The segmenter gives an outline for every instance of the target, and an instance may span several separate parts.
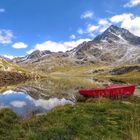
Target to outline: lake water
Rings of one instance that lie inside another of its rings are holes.
[[[79,96],[78,90],[81,88],[85,88],[83,87],[90,88],[99,87],[104,84],[112,84],[106,81],[102,81],[92,78],[74,77],[76,78],[66,77],[68,78],[62,77],[52,77],[54,78],[50,78],[38,81],[32,81],[12,86],[1,87],[0,90],[0,108],[10,108],[20,116],[25,117],[29,117],[35,114],[38,114],[47,112],[57,106],[59,106],[67,104],[74,104],[76,101],[77,96]],[[136,95],[139,96],[140,94],[140,89],[136,89]]]
[[[12,90],[8,90],[8,91],[1,93],[0,98],[0,107],[2,108],[7,107],[11,109],[19,115],[25,117],[31,116],[31,115],[39,113],[47,112],[53,108],[59,105],[72,104],[73,104],[73,102],[64,98],[60,98],[60,99],[56,97],[51,98],[47,99],[49,100],[41,98],[37,99],[32,98],[31,96],[26,93],[22,92],[17,92]]]

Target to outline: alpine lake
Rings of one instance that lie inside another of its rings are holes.
[[[54,108],[58,106],[63,106],[67,104],[75,105],[77,101],[78,100],[82,98],[82,97],[79,93],[79,89],[84,88],[94,88],[106,86],[113,84],[110,82],[105,80],[101,80],[95,79],[92,77],[57,77],[53,76],[55,77],[49,77],[49,78],[25,82],[14,85],[6,85],[2,87],[0,87],[0,108],[9,108],[19,116],[26,118],[31,117],[35,115],[40,115],[48,112]],[[134,96],[140,96],[140,90],[139,86],[138,86],[135,92]]]
[[[32,81],[28,81],[24,83],[20,83],[15,85],[6,85],[0,88],[0,126],[0,140],[20,140],[18,139],[26,140],[80,140],[91,140],[131,140],[139,140],[140,138],[140,89],[138,85],[134,95],[128,98],[124,99],[114,100],[103,98],[85,98],[78,93],[79,89],[84,88],[91,88],[104,87],[109,85],[116,84],[106,80],[101,80],[91,77],[79,77],[63,76],[59,77],[55,76],[52,76],[47,78]]]

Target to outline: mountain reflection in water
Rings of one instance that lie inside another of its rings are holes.
[[[39,100],[34,99],[30,96],[27,94],[23,92],[17,92],[10,90],[0,94],[0,108],[9,108],[11,109],[19,115],[25,117],[29,116],[27,115],[32,115],[33,112],[35,114],[40,113],[47,112],[53,108],[57,106],[68,104],[73,104],[73,102],[64,98],[60,99],[56,98],[51,98],[47,100],[43,99],[37,99]]]
[[[29,117],[35,114],[48,112],[48,111],[57,106],[68,104],[74,104],[79,97],[80,95],[78,91],[82,88],[94,88],[101,87],[114,84],[110,81],[109,81],[101,79],[96,79],[92,77],[54,77],[50,78],[33,81],[29,81],[25,83],[21,83],[17,85],[7,87],[1,87],[0,90],[0,108],[7,107],[11,109],[19,115],[25,117]],[[139,96],[140,95],[140,91],[138,88],[135,93],[135,95]]]
[[[57,106],[68,104],[74,104],[76,100],[76,96],[78,95],[79,96],[78,90],[83,87],[97,87],[93,84],[95,83],[92,79],[78,78],[66,78],[62,77],[60,78],[56,77],[54,78],[50,78],[42,80],[32,81],[30,81],[13,86],[7,87],[1,87],[0,92],[0,108],[7,107],[11,109],[19,115],[25,117],[27,117],[35,114],[47,112],[53,108]]]

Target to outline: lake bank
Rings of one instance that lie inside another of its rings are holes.
[[[13,85],[27,81],[39,78],[39,76],[34,74],[27,73],[23,73],[8,71],[0,71],[0,87],[6,86]]]
[[[25,117],[25,118],[40,113],[45,113],[49,111],[55,107],[60,105],[64,105],[68,103],[74,103],[78,101],[83,100],[83,96],[79,94],[79,90],[82,88],[94,88],[103,87],[103,84],[109,85],[113,84],[105,80],[98,80],[92,77],[50,77],[46,79],[42,79],[30,80],[16,85],[1,87],[0,90],[0,107],[2,108],[7,107],[11,109],[15,112],[20,116]],[[138,88],[137,88],[134,94],[136,96],[140,96],[140,89]]]
[[[140,128],[140,98],[138,97],[140,92],[138,87],[136,91],[137,98],[135,95],[127,99],[117,100],[112,100],[100,98],[98,99],[88,98],[90,99],[79,99],[79,95],[78,90],[85,87],[94,88],[101,86],[102,88],[103,84],[113,84],[103,79],[101,80],[96,79],[93,77],[50,77],[46,79],[34,80],[28,81],[22,84],[17,85],[1,92],[0,121],[0,138],[5,140],[18,139],[28,140],[33,139],[38,140],[43,139],[47,140],[52,139],[56,140],[63,139],[91,139],[100,140],[98,139],[107,140],[123,140],[127,139],[130,140],[134,139],[138,140],[140,138],[139,134]],[[24,118],[19,116],[13,112],[17,110],[24,113],[23,109],[27,110],[28,116]],[[66,105],[62,102],[61,102],[63,98],[70,101],[76,100],[78,102],[74,105]],[[2,109],[2,105],[9,107],[14,106],[16,110]],[[59,104],[54,105],[53,98],[57,99],[57,104],[59,100]],[[44,108],[43,111],[37,108],[38,106]]]

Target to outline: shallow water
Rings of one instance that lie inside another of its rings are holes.
[[[34,114],[40,113],[47,112],[53,108],[59,105],[72,104],[73,104],[73,102],[64,98],[59,99],[54,97],[47,100],[45,99],[35,99],[33,98],[29,95],[23,92],[16,92],[11,90],[7,90],[9,91],[4,92],[1,94],[0,95],[0,107],[3,108],[9,108],[11,109],[19,115],[25,117],[29,117]]]
[[[78,94],[78,90],[79,88],[88,86],[92,84],[93,85],[92,81],[90,79],[86,80],[82,80],[79,78],[73,78],[75,79],[67,78],[58,78],[54,77],[56,78],[42,80],[38,81],[30,81],[25,83],[12,86],[1,87],[0,90],[0,108],[10,108],[20,116],[27,117],[29,117],[35,114],[43,113],[47,112],[57,106],[68,104],[74,104],[76,100],[76,94]]]
[[[106,81],[99,80],[92,78],[77,77],[73,78],[69,77],[54,77],[52,78],[46,79],[38,81],[32,81],[8,87],[1,87],[0,90],[0,108],[10,108],[20,116],[27,117],[29,117],[35,114],[43,113],[47,112],[57,106],[68,104],[74,104],[76,100],[77,96],[79,96],[78,90],[81,88],[92,88],[99,87],[103,86],[103,84],[107,85],[112,84]],[[140,89],[137,89],[135,93],[138,97],[140,94]]]

